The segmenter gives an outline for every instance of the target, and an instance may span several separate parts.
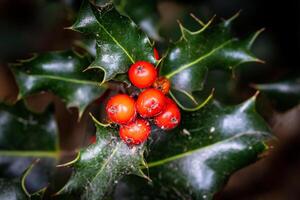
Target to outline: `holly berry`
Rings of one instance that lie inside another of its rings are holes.
[[[138,112],[143,118],[147,118],[155,116],[162,112],[165,107],[166,101],[165,103],[166,99],[163,93],[160,91],[156,89],[150,88],[152,89],[147,89],[145,90],[141,93],[140,94],[136,102],[136,107]]]
[[[169,98],[166,98],[167,105],[163,112],[154,118],[154,121],[156,125],[162,129],[167,130],[175,128],[179,123],[181,119],[181,116],[180,111],[175,102]]]
[[[170,88],[170,82],[167,78],[163,77],[158,77],[160,78],[157,78],[153,84],[153,87],[161,91],[163,92],[161,93],[167,94],[169,92]]]
[[[147,140],[148,137],[151,131],[151,128],[149,122],[143,119],[138,119],[126,125],[122,125],[120,128],[120,136],[123,141],[129,145],[137,145],[142,143]]]
[[[136,115],[136,112],[135,103],[134,99],[127,95],[123,94],[119,94],[109,99],[107,104],[106,107],[106,112],[109,119],[110,120],[113,122],[120,124],[124,124],[129,122],[135,119]]]
[[[146,88],[151,86],[155,80],[157,76],[157,72],[155,68],[151,63],[144,61],[139,61],[131,65],[131,66],[128,72],[129,78],[132,84],[139,88]]]

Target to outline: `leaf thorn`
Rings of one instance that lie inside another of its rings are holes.
[[[31,195],[27,189],[25,184],[26,178],[32,170],[35,165],[41,160],[39,159],[35,159],[25,171],[22,176],[21,181],[21,185],[22,189],[26,195],[26,196],[31,197]]]
[[[187,41],[186,34],[185,35],[186,30],[184,26],[182,24],[178,18],[177,22],[179,26],[181,33],[182,34],[181,39],[185,39],[183,40]]]
[[[95,118],[92,113],[89,113],[90,116],[94,122],[100,126],[105,127],[109,127],[112,125],[109,123],[106,124],[102,123]]]
[[[77,154],[77,156],[75,157],[76,158],[66,163],[60,164],[55,166],[58,168],[65,167],[66,167],[71,165],[78,161],[78,160],[80,157],[80,150]]]
[[[225,21],[223,22],[225,27],[229,27],[227,26],[231,25],[232,22],[239,17],[242,10],[239,10],[238,12],[228,19],[227,20],[223,20]]]
[[[248,49],[251,49],[252,46],[255,41],[260,34],[265,31],[265,28],[264,27],[255,32],[253,36],[251,37],[249,42],[247,46]]]
[[[205,26],[206,24],[192,13],[190,13],[190,16],[202,26]]]

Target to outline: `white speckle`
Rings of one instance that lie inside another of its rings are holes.
[[[136,25],[133,21],[129,24],[133,27],[137,26]]]
[[[210,129],[210,133],[213,133],[215,131],[215,127],[211,127]]]
[[[143,39],[143,43],[146,44],[149,42],[148,38],[146,37]]]
[[[191,135],[189,131],[187,129],[183,129],[182,132],[184,135]]]
[[[252,146],[251,146],[247,149],[252,150]]]

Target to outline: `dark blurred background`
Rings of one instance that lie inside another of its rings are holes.
[[[265,27],[265,31],[257,40],[254,46],[254,51],[257,56],[266,62],[266,64],[253,64],[244,67],[238,71],[234,80],[228,75],[218,75],[221,79],[230,83],[234,82],[235,90],[234,94],[238,93],[241,97],[229,94],[217,93],[217,97],[227,103],[239,102],[255,92],[249,85],[253,83],[264,83],[296,77],[300,75],[299,65],[300,47],[300,0],[274,1],[249,0],[179,0],[175,1],[156,1],[158,11],[161,18],[160,24],[162,36],[175,40],[179,37],[179,30],[176,24],[176,18],[192,26],[191,20],[187,13],[192,12],[199,16],[205,21],[215,14],[221,18],[228,18],[241,10],[241,14],[234,26],[234,33],[238,36],[243,37],[259,29]],[[12,100],[16,95],[16,89],[12,82],[8,80],[12,77],[8,70],[8,63],[14,62],[18,59],[29,57],[32,52],[41,52],[71,48],[72,44],[80,35],[64,28],[70,26],[81,4],[81,0],[0,0],[0,96],[4,96],[6,100]],[[263,103],[258,103],[259,111],[264,117],[279,140],[271,144],[270,151],[256,163],[238,172],[231,177],[225,189],[216,195],[216,199],[300,199],[300,106],[294,105],[285,105],[268,99],[262,95],[260,101]],[[80,137],[75,144],[69,144],[68,148],[75,148],[79,145]],[[68,132],[71,128],[61,128]]]

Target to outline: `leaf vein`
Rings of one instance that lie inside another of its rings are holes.
[[[97,177],[98,176],[99,176],[108,164],[112,159],[113,157],[117,152],[120,146],[119,143],[116,148],[115,148],[110,156],[106,159],[105,163],[103,163],[102,167],[100,169],[91,181],[90,183],[92,183]]]
[[[148,168],[166,164],[166,163],[171,162],[175,160],[177,160],[190,155],[198,151],[205,150],[203,149],[208,149],[214,146],[215,145],[230,141],[235,139],[236,138],[240,137],[244,135],[252,135],[263,134],[267,134],[264,132],[243,132],[245,133],[241,133],[227,139],[221,141],[207,146],[192,150],[189,151],[184,153],[178,154],[177,155],[166,158],[156,161],[149,163],[148,164]]]
[[[61,81],[74,83],[81,84],[87,84],[97,86],[99,86],[99,83],[97,82],[85,80],[78,80],[70,78],[66,78],[50,75],[41,75],[29,74],[31,75],[26,74],[27,76],[31,76],[39,78],[51,79],[55,80],[59,80]]]
[[[166,75],[166,78],[170,78],[180,72],[200,62],[213,54],[227,45],[233,41],[234,41],[234,39],[230,39],[232,40],[229,40],[223,43],[206,54],[191,62],[183,65],[181,66],[176,70],[175,70],[172,72]]]
[[[118,46],[121,48],[128,57],[133,64],[135,62],[133,58],[132,57],[128,52],[117,40],[114,36],[110,34],[108,30],[97,20],[98,25],[102,28],[105,32],[117,45]]]

